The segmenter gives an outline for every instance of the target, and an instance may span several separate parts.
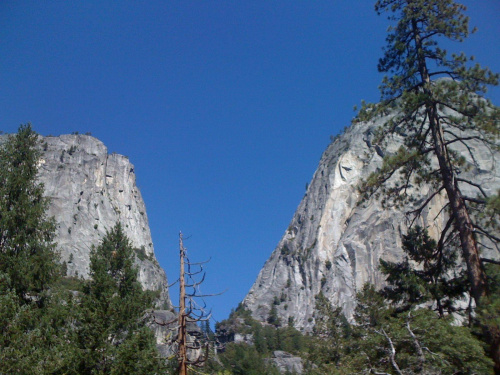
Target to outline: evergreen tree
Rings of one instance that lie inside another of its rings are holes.
[[[0,148],[0,373],[5,374],[19,373],[26,374],[55,374],[70,373],[72,358],[71,346],[73,330],[70,314],[72,305],[71,295],[67,295],[63,292],[56,292],[54,287],[60,275],[60,268],[54,242],[55,225],[53,218],[48,218],[46,212],[49,202],[43,195],[43,185],[37,182],[38,163],[40,156],[38,149],[38,137],[29,124],[20,126],[17,134],[9,136],[6,141]]]
[[[430,309],[421,309],[399,312],[385,302],[381,295],[370,285],[366,285],[357,296],[359,303],[355,312],[356,324],[352,326],[352,336],[345,344],[344,353],[338,364],[339,374],[368,373],[425,374],[491,374],[492,362],[485,354],[481,344],[472,334],[468,328],[456,325],[452,316],[441,317]]]
[[[55,235],[55,223],[52,218],[48,218],[46,212],[49,203],[48,199],[43,197],[43,184],[37,182],[38,162],[41,155],[37,148],[38,136],[32,129],[30,124],[20,126],[17,134],[9,136],[5,144],[0,148],[0,272],[8,276],[5,281],[22,303],[29,303],[33,301],[43,304],[48,286],[58,278],[59,274],[58,258],[53,240]]]
[[[244,343],[231,343],[227,345],[224,353],[220,355],[220,359],[226,369],[230,371],[230,374],[239,375],[259,375],[263,374],[274,375],[280,374],[279,370],[268,361],[265,361],[261,354],[259,354],[254,346]]]
[[[0,295],[0,374],[23,374],[27,375],[58,374],[79,374],[74,368],[75,351],[74,346],[74,325],[75,321],[72,317],[74,305],[69,296],[62,294],[52,295],[41,309],[36,303],[18,304],[18,298],[14,292],[1,290]]]
[[[313,329],[314,340],[311,340],[308,359],[312,362],[319,366],[319,371],[327,373],[336,367],[344,354],[345,345],[350,336],[351,331],[350,326],[340,307],[335,308],[321,291],[316,297],[315,311],[314,315],[315,319],[315,325]]]
[[[162,362],[156,349],[154,338],[149,328],[145,326],[144,316],[146,309],[152,305],[153,293],[143,290],[137,278],[137,271],[134,265],[134,253],[130,242],[124,233],[120,223],[117,223],[115,227],[107,232],[100,245],[92,248],[90,258],[90,279],[83,288],[77,333],[80,360],[78,366],[78,374],[127,374],[159,373],[162,367]]]
[[[403,236],[403,249],[407,256],[404,261],[397,263],[381,260],[381,271],[387,276],[386,281],[390,284],[382,291],[385,297],[395,303],[399,303],[403,310],[407,310],[417,305],[432,301],[441,318],[446,313],[456,312],[455,301],[465,296],[469,287],[463,270],[458,268],[458,256],[454,248],[440,248],[435,240],[430,237],[427,231],[419,226],[410,229],[408,234]]]
[[[389,73],[381,85],[382,101],[374,106],[365,104],[358,119],[367,120],[383,114],[387,120],[378,133],[378,141],[382,142],[388,135],[397,134],[404,137],[404,144],[395,155],[387,156],[381,169],[369,177],[361,190],[370,195],[381,186],[386,196],[401,204],[408,202],[412,197],[407,195],[408,187],[426,183],[433,189],[423,204],[411,212],[418,217],[433,197],[445,193],[448,201],[445,211],[449,213],[449,219],[441,233],[438,244],[444,243],[456,234],[459,239],[462,256],[465,262],[472,295],[477,306],[488,304],[489,293],[488,282],[481,260],[476,233],[483,235],[490,241],[497,242],[499,238],[473,220],[471,213],[471,204],[491,207],[491,198],[474,182],[461,177],[460,172],[468,167],[465,157],[456,151],[456,145],[462,145],[473,161],[475,161],[473,142],[481,142],[488,147],[498,150],[497,139],[500,132],[500,109],[492,105],[490,101],[481,97],[486,91],[488,85],[497,85],[499,76],[476,64],[471,66],[472,58],[468,59],[464,53],[450,55],[438,46],[438,41],[443,38],[460,42],[469,35],[468,19],[463,13],[466,7],[451,0],[378,0],[375,6],[377,12],[391,12],[396,25],[390,28],[384,55],[379,62],[379,71]],[[500,332],[489,329],[484,333],[491,346],[491,354],[496,364],[496,371],[500,374]],[[468,197],[462,193],[464,184],[477,189],[479,197]],[[400,181],[390,178],[399,173]],[[392,183],[384,185],[390,179]]]

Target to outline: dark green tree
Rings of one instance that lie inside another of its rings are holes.
[[[145,311],[152,306],[154,298],[153,293],[143,290],[137,278],[137,271],[134,265],[134,250],[129,240],[124,233],[120,223],[117,223],[115,227],[107,232],[100,245],[92,248],[90,258],[90,280],[84,285],[77,328],[79,355],[78,374],[130,374],[159,373],[162,367],[162,362],[157,351],[154,338],[145,321]]]
[[[272,325],[276,327],[279,327],[281,323],[281,320],[278,315],[277,309],[275,304],[273,303],[271,306],[271,307],[268,318],[267,317],[267,322]]]
[[[472,144],[476,142],[497,151],[497,138],[500,133],[500,109],[481,96],[487,92],[488,85],[497,85],[499,76],[486,68],[482,68],[463,53],[450,55],[437,44],[444,39],[461,42],[469,35],[468,17],[463,14],[465,7],[451,0],[378,0],[375,6],[377,13],[390,12],[395,25],[389,29],[384,55],[379,61],[379,71],[388,73],[381,84],[382,102],[374,105],[365,104],[360,114],[360,120],[372,119],[378,116],[385,116],[386,122],[380,129],[377,140],[381,143],[391,135],[397,134],[404,137],[404,144],[395,155],[387,156],[381,169],[369,177],[361,190],[370,195],[381,186],[385,195],[402,204],[412,200],[407,188],[425,183],[431,187],[431,192],[423,204],[411,213],[418,217],[428,203],[437,195],[444,193],[447,199],[446,210],[449,214],[449,219],[445,225],[438,242],[444,242],[456,233],[460,243],[461,255],[465,262],[472,295],[477,305],[487,304],[489,294],[488,281],[481,261],[476,232],[496,243],[498,239],[475,221],[471,213],[471,203],[486,206],[490,199],[477,183],[463,178],[459,173],[469,167],[464,156],[457,152],[457,145],[463,146],[472,160],[476,160]],[[500,373],[500,332],[488,331],[485,335],[491,346],[496,365],[497,373]],[[470,197],[462,194],[464,184],[476,189],[480,197]],[[392,184],[385,184],[390,179]]]
[[[75,320],[73,319],[74,305],[70,295],[63,293],[52,294],[43,307],[39,307],[36,303],[20,304],[18,298],[14,292],[4,290],[0,285],[0,374],[24,374],[28,375],[55,374],[78,374],[74,367],[75,352],[74,341],[74,326]]]
[[[403,236],[403,249],[407,257],[401,262],[397,263],[381,260],[381,272],[386,275],[386,281],[390,284],[383,290],[383,295],[393,303],[398,303],[403,310],[408,310],[417,305],[428,302],[432,302],[440,316],[456,312],[455,302],[467,294],[469,287],[464,271],[458,267],[458,255],[454,247],[439,247],[436,241],[431,238],[426,229],[418,226],[410,229],[408,234]]]
[[[259,375],[263,374],[276,375],[280,373],[274,366],[267,361],[265,361],[261,354],[257,352],[256,348],[252,345],[244,343],[231,343],[227,345],[224,353],[220,355],[220,359],[226,369],[230,369],[230,374],[239,375]]]
[[[321,291],[315,298],[316,299],[314,316],[315,320],[315,324],[313,330],[314,339],[311,340],[308,359],[312,362],[319,366],[319,370],[328,373],[331,369],[336,367],[344,353],[345,345],[350,336],[351,328],[340,307],[334,307]]]
[[[500,265],[497,263],[486,264],[486,271],[489,279],[490,291],[489,304],[483,304],[476,309],[477,318],[479,322],[479,326],[482,327],[482,330],[486,329],[491,332],[500,332]],[[497,345],[496,357],[500,356],[500,349]],[[497,340],[500,340],[500,339],[497,335]]]
[[[43,197],[43,185],[37,181],[38,164],[41,153],[38,149],[38,135],[32,130],[31,125],[20,125],[17,135],[9,135],[7,140],[0,148],[0,272],[8,275],[7,282],[10,289],[17,295],[21,302],[28,303],[35,301],[41,305],[43,304],[48,286],[56,280],[60,275],[57,255],[54,242],[55,230],[55,223],[52,218],[48,218],[46,212],[49,203],[48,199]]]
[[[0,148],[0,373],[5,374],[17,373],[28,374],[55,374],[70,373],[72,358],[71,342],[73,333],[70,315],[72,303],[71,296],[62,291],[56,291],[56,284],[60,275],[60,268],[54,242],[55,224],[53,218],[48,218],[46,212],[49,202],[43,195],[43,185],[37,182],[38,163],[40,158],[38,146],[38,137],[29,124],[20,126],[17,134],[9,136]]]

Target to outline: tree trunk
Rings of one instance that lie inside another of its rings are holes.
[[[440,171],[454,220],[455,226],[459,233],[460,243],[462,251],[462,255],[466,263],[468,278],[471,284],[471,293],[478,307],[488,303],[488,282],[485,270],[481,261],[479,251],[473,229],[473,225],[452,168],[444,140],[442,127],[440,126],[435,103],[427,106],[428,115],[436,154],[439,163]],[[489,354],[495,363],[495,374],[500,375],[500,334],[499,330],[492,326],[482,325],[482,330],[487,342],[490,346]]]
[[[488,293],[488,288],[486,274],[483,268],[473,229],[473,225],[457,182],[456,182],[443,137],[443,131],[439,123],[437,116],[437,111],[435,105],[428,105],[428,113],[436,155],[438,160],[442,179],[448,198],[450,204],[451,212],[454,218],[454,224],[459,233],[462,254],[467,266],[468,277],[471,284],[471,288],[472,296],[479,307],[482,298],[486,297]]]
[[[488,303],[488,283],[486,273],[482,264],[475,236],[472,222],[464,200],[457,182],[445,142],[443,130],[439,120],[437,106],[432,97],[430,78],[418,26],[416,20],[412,20],[413,36],[416,48],[418,69],[420,74],[424,92],[427,97],[425,106],[429,121],[436,156],[438,160],[441,177],[447,194],[452,216],[454,217],[454,224],[459,233],[460,242],[463,258],[466,262],[468,278],[471,284],[471,293],[477,306]],[[482,325],[482,331],[490,347],[490,357],[495,361],[495,374],[500,375],[500,333],[498,329]]]
[[[187,375],[187,326],[186,317],[185,294],[185,277],[184,268],[185,250],[183,246],[183,238],[181,233],[179,237],[180,259],[180,276],[179,280],[180,284],[179,305],[179,312],[178,355],[179,366],[178,369],[178,375]]]

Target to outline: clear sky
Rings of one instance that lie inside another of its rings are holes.
[[[209,299],[216,320],[224,319],[245,296],[263,265],[285,231],[330,138],[348,125],[354,114],[352,108],[362,100],[377,101],[381,77],[375,69],[383,47],[388,21],[373,11],[374,1],[363,0],[307,1],[260,0],[224,1],[39,1],[1,0],[0,5],[0,131],[15,132],[20,123],[30,122],[41,135],[90,132],[106,144],[109,151],[127,155],[136,167],[137,181],[146,204],[157,257],[172,282],[178,277],[178,231],[190,238],[184,242],[193,260],[212,258],[203,291],[207,293],[229,289],[224,295]],[[500,73],[500,0],[467,0],[471,22],[480,30],[462,45],[453,45],[449,49],[475,55],[478,62]],[[497,87],[489,93],[495,104],[500,105],[500,91]],[[174,303],[179,294],[171,290]]]

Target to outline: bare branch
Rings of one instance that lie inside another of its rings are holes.
[[[487,195],[481,186],[468,180],[462,178],[456,177],[455,180],[457,181],[466,183],[479,189],[485,198],[489,197]]]
[[[473,224],[474,228],[478,231],[482,233],[484,235],[491,240],[493,240],[497,242],[500,242],[500,238],[497,237],[488,232],[476,224]]]
[[[418,355],[419,361],[419,368],[417,369],[417,373],[423,370],[424,364],[426,360],[421,346],[417,338],[411,329],[410,324],[411,314],[411,310],[408,314],[408,318],[407,322],[406,327],[412,338]]]
[[[415,216],[410,225],[410,228],[414,223],[415,219],[420,216],[422,211],[430,202],[436,195],[440,194],[441,191],[444,190],[444,186],[441,186],[441,187],[429,196],[420,207],[414,210],[407,212],[407,216],[408,215],[414,214]]]
[[[486,263],[490,263],[500,265],[500,261],[491,259],[483,258],[481,258],[481,261]]]
[[[383,328],[382,328],[380,332],[376,330],[374,331],[377,333],[384,336],[387,340],[390,346],[389,357],[392,365],[395,370],[399,375],[403,375],[395,359],[396,351],[395,349],[392,341]]]
[[[448,220],[443,229],[441,233],[437,248],[439,252],[440,251],[443,249],[444,245],[447,241],[447,233],[450,228],[451,228],[454,221],[454,217],[452,215]]]
[[[449,201],[448,203],[444,205],[441,209],[436,215],[433,220],[436,220],[440,215],[443,211],[444,210],[449,206]]]
[[[173,284],[168,285],[168,288],[170,288],[176,284],[181,280],[179,279],[177,279],[177,280],[172,283]]]
[[[461,197],[464,199],[464,200],[479,204],[486,204],[487,202],[483,200],[470,197],[464,196]]]

